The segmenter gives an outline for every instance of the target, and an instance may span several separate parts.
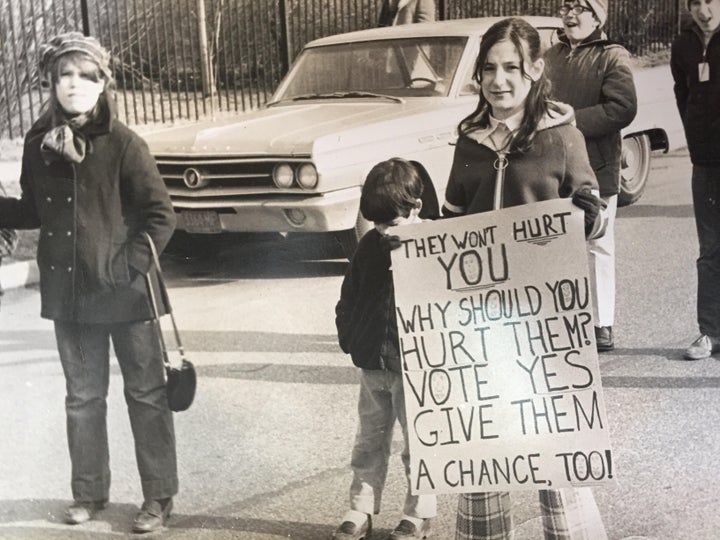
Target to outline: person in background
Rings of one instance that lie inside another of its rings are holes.
[[[336,540],[357,540],[369,537],[372,529],[371,515],[379,513],[391,450],[395,419],[401,426],[404,443],[402,458],[407,479],[407,488],[401,520],[390,536],[391,540],[426,538],[430,533],[431,520],[436,514],[436,497],[432,495],[412,495],[410,489],[410,458],[401,362],[399,348],[390,253],[392,246],[386,232],[389,227],[421,222],[419,215],[422,205],[423,182],[415,167],[407,160],[393,158],[373,166],[362,188],[360,209],[364,218],[375,223],[374,227],[362,237],[342,283],[340,299],[336,307],[336,324],[341,348],[361,370],[358,409],[359,423],[351,458],[353,477],[350,489],[350,508],[332,537]]]
[[[507,18],[493,25],[483,36],[475,66],[474,79],[481,86],[477,109],[459,123],[458,138],[446,192],[443,214],[448,217],[477,213],[552,199],[569,198],[584,211],[586,238],[601,235],[604,227],[604,202],[597,196],[598,184],[589,162],[583,135],[573,125],[573,110],[569,105],[550,101],[548,97],[550,84],[545,74],[539,33],[530,24],[520,18]],[[607,538],[599,511],[589,488],[571,488],[559,490],[540,490],[539,495],[545,538],[549,540],[569,539],[602,540]],[[511,540],[514,536],[514,523],[510,495],[506,492],[461,493],[458,500],[456,540]]]
[[[378,26],[381,27],[433,21],[435,20],[435,4],[434,0],[383,0],[379,17]]]
[[[175,228],[175,217],[165,185],[144,141],[115,118],[109,55],[97,40],[74,31],[56,36],[39,49],[39,70],[51,93],[42,113],[25,137],[20,181],[21,198],[0,197],[0,226],[21,229],[40,228],[37,257],[40,276],[41,316],[53,321],[59,355],[66,382],[65,403],[73,501],[63,516],[68,525],[91,521],[108,503],[111,479],[106,419],[109,378],[109,348],[111,339],[122,375],[144,501],[133,523],[133,532],[144,533],[161,529],[169,515],[178,486],[173,418],[167,402],[163,361],[144,276],[154,272],[146,232],[161,251],[168,242]]]
[[[607,18],[607,0],[577,0],[566,4],[560,8],[564,32],[560,34],[558,42],[546,52],[545,59],[552,86],[552,98],[570,105],[575,109],[576,126],[584,135],[590,162],[599,184],[601,196],[607,205],[608,224],[603,237],[588,241],[588,249],[597,351],[611,351],[615,345],[613,328],[615,311],[615,252],[614,225],[620,188],[622,144],[620,130],[632,123],[637,111],[637,98],[627,50],[619,44],[611,42],[602,30]]]
[[[693,23],[674,40],[671,50],[671,67],[677,104],[683,124],[692,165],[692,191],[694,212],[699,244],[699,256],[697,260],[697,318],[700,336],[685,350],[684,359],[695,360],[706,358],[720,350],[720,0],[689,0],[687,4]]]

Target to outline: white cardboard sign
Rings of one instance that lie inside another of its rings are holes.
[[[613,479],[613,465],[593,328],[591,294],[582,213],[567,199],[542,202],[486,213],[399,227],[390,230],[401,238],[402,246],[391,253],[411,457],[412,488],[415,493],[436,493],[526,490],[597,484]]]

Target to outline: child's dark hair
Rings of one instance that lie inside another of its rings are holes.
[[[511,17],[502,20],[491,26],[482,38],[479,52],[475,63],[473,79],[482,86],[482,73],[490,49],[499,42],[506,41],[513,43],[521,59],[521,70],[524,77],[531,78],[525,70],[527,65],[531,64],[542,58],[541,40],[538,32],[533,26],[521,18]],[[550,91],[550,82],[544,72],[533,82],[526,100],[524,116],[520,127],[513,141],[512,150],[522,152],[527,151],[531,145],[540,120],[554,109],[549,99]],[[481,90],[478,105],[474,112],[461,121],[458,129],[465,134],[479,127],[488,127],[489,123],[490,107]]]
[[[360,204],[360,211],[364,218],[375,223],[388,223],[399,217],[407,217],[413,208],[417,207],[417,199],[421,199],[423,191],[423,183],[417,170],[413,164],[403,158],[392,158],[375,165],[368,174],[362,189]]]

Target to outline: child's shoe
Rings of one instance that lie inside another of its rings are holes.
[[[332,536],[332,540],[362,540],[370,536],[372,528],[371,516],[354,510],[350,510],[345,515],[341,524]]]
[[[424,519],[407,516],[403,516],[403,517],[398,525],[392,532],[389,538],[391,540],[426,539],[430,536],[430,529],[431,519],[429,518]]]

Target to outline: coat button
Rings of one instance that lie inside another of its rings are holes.
[[[68,266],[67,269],[68,272],[71,272],[72,271],[72,267],[70,266]]]
[[[50,265],[50,270],[55,270],[55,266],[54,265]]]
[[[54,233],[52,232],[54,231],[48,231],[47,234],[47,236],[52,237]]]
[[[67,236],[71,236],[72,234],[72,232],[71,231],[67,231],[66,234]]]
[[[52,202],[52,197],[48,196],[47,198],[46,196],[46,200],[48,203]]]
[[[68,203],[72,202],[72,197],[67,197],[67,201]]]

